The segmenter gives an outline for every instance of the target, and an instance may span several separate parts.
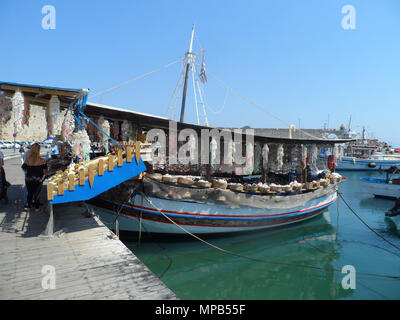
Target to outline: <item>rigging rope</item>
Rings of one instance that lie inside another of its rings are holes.
[[[182,58],[180,59],[165,65],[161,67],[149,72],[142,75],[136,77],[130,80],[124,82],[120,84],[108,89],[101,92],[95,94],[91,96],[91,98],[108,93],[113,91],[119,88],[134,82],[138,80],[146,77],[161,70],[165,68],[167,68],[183,60],[185,58]]]
[[[184,75],[184,71],[183,67],[182,70],[178,79],[178,81],[176,87],[175,87],[170,99],[166,113],[167,113],[168,116],[168,113],[171,108],[171,106],[172,102],[177,94],[177,90],[182,86],[180,85]],[[175,112],[174,110],[176,109],[172,109],[173,114]],[[173,118],[172,115],[171,113],[171,118]]]
[[[229,89],[234,95],[252,105],[263,112],[267,114],[268,116],[273,118],[284,124],[285,126],[289,127],[292,125],[273,114],[261,106],[257,104],[250,99],[240,94],[235,90],[231,87],[218,78],[218,77],[208,70],[207,73],[211,74],[215,79],[223,85],[223,87]],[[320,140],[322,140],[322,138],[311,134],[299,128],[295,129],[299,131],[313,139]]]
[[[325,268],[316,266],[308,265],[287,263],[255,258],[239,254],[225,249],[215,245],[203,239],[187,230],[183,227],[174,221],[169,217],[159,208],[155,205],[147,195],[142,192],[141,191],[142,197],[145,197],[149,204],[153,205],[153,208],[160,212],[164,217],[183,231],[187,234],[207,245],[219,251],[235,256],[256,262],[260,262],[278,265],[290,266],[304,268],[313,269],[323,271],[330,271],[337,272],[342,274],[342,271],[334,268]],[[395,279],[400,280],[400,276],[395,275],[373,274],[375,273],[356,272],[360,275],[371,276],[390,279]]]
[[[206,126],[210,126],[209,125],[207,114],[205,108],[204,100],[203,98],[203,94],[200,87],[198,78],[196,81],[196,82],[199,93],[200,98],[201,102],[202,109],[203,111],[203,115],[205,120]]]

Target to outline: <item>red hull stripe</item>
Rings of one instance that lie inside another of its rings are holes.
[[[283,222],[274,222],[266,224],[248,225],[218,225],[198,224],[184,223],[180,222],[176,224],[183,225],[192,226],[205,227],[209,227],[222,228],[220,227],[229,228],[242,227],[252,228],[256,228],[260,227],[277,225],[302,220],[316,216],[324,210],[324,207],[323,209],[315,211],[314,213],[309,215],[291,219]],[[174,224],[170,221],[164,221],[156,219],[149,218],[144,216],[143,214],[142,219],[149,220],[155,222],[161,223]],[[121,212],[122,216],[123,215],[131,216],[137,218],[137,216],[133,214],[130,214],[125,212]]]
[[[201,216],[220,217],[246,218],[257,217],[267,217],[266,215],[228,215],[218,214],[196,213],[192,213],[177,211],[164,210],[160,210],[161,212],[166,213],[176,214],[187,215]],[[286,213],[274,214],[268,214],[268,217],[276,216],[281,216],[293,214],[318,209],[318,208],[326,206],[332,203],[337,200],[337,195],[334,199],[326,203],[316,206],[296,211]],[[152,208],[145,207],[131,204],[127,204],[127,206],[150,211],[159,212],[159,210]]]

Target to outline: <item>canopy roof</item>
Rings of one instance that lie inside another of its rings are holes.
[[[78,89],[64,88],[54,87],[35,85],[5,82],[0,82],[0,92],[3,92],[4,95],[11,97],[14,95],[15,91],[20,90],[23,94],[28,103],[47,107],[52,95],[57,95],[60,101],[60,107],[66,108],[74,104],[88,94],[88,89]]]
[[[144,129],[148,129],[157,128],[167,130],[169,129],[169,124],[171,120],[167,118],[154,115],[137,112],[105,105],[91,102],[87,102],[85,109],[85,114],[92,118],[100,116],[113,120],[117,120],[121,121],[126,120],[138,124]],[[355,141],[355,139],[319,139],[297,138],[292,139],[283,137],[277,137],[254,134],[254,141],[262,143],[302,144],[333,145],[339,143],[345,143]],[[177,129],[180,130],[187,128],[193,129],[199,134],[201,134],[201,129],[209,129],[207,130],[217,129],[221,130],[226,128],[204,126],[186,123],[177,122]],[[242,130],[244,139],[245,130]]]

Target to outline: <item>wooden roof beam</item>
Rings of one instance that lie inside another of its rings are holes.
[[[44,93],[47,94],[51,95],[68,96],[74,96],[78,94],[74,91],[70,91],[53,89],[43,88],[28,87],[22,86],[17,86],[5,84],[3,84],[0,86],[2,90],[10,90],[15,91],[19,90],[23,92],[28,92],[40,94]]]

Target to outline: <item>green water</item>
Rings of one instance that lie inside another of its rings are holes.
[[[311,220],[287,227],[253,233],[205,238],[208,242],[240,255],[240,257],[219,251],[193,238],[161,238],[147,237],[139,241],[136,239],[122,240],[180,299],[382,299],[400,299],[400,279],[387,278],[378,275],[400,276],[400,251],[390,245],[366,228],[350,211],[340,199],[322,215]],[[359,182],[360,176],[380,176],[379,173],[362,173],[346,172],[347,181],[342,183],[339,190],[349,204],[373,229],[398,246],[400,246],[400,216],[386,219],[384,212],[393,206],[393,201],[374,198],[361,189]],[[344,265],[353,265],[356,272],[355,289],[343,289],[341,280],[347,275],[341,272]]]

